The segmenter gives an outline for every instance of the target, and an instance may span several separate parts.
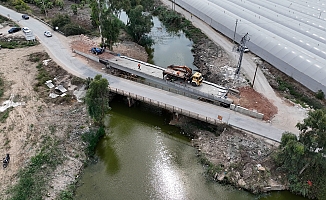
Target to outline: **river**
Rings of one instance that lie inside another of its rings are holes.
[[[208,179],[205,175],[205,170],[196,157],[196,149],[191,147],[189,139],[184,137],[181,130],[168,124],[170,116],[162,110],[151,107],[142,103],[130,108],[119,98],[110,103],[112,109],[107,120],[107,133],[97,146],[96,154],[99,158],[98,162],[91,164],[85,169],[76,192],[75,199],[81,200],[85,199],[100,200],[110,199],[117,200],[127,200],[131,199],[140,200],[150,199],[161,200],[207,200],[211,199],[226,200],[304,200],[306,199],[287,192],[275,192],[258,196],[245,191],[236,189],[231,186],[222,185]],[[164,32],[164,28],[156,18],[154,27],[151,34],[155,40],[153,61],[158,65],[165,66],[172,64],[185,64],[193,68],[193,59],[191,51],[192,42],[185,37],[181,32],[177,35],[170,35]]]

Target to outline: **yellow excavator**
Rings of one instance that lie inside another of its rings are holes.
[[[202,74],[198,72],[192,73],[192,69],[186,66],[182,66],[170,65],[163,71],[163,78],[167,80],[176,80],[181,79],[187,82],[189,81],[190,82],[192,86],[200,86],[203,80]]]

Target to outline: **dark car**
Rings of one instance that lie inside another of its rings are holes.
[[[8,33],[11,33],[9,34],[14,33],[19,31],[22,29],[19,27],[12,27],[9,31],[8,29]]]
[[[29,17],[27,14],[23,14],[22,17],[22,18],[26,20],[30,18]]]
[[[90,51],[94,54],[99,55],[97,54],[102,54],[104,51],[104,49],[96,47],[93,47]]]

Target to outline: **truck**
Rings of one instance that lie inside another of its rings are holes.
[[[163,72],[163,77],[164,79],[173,81],[175,80],[179,80],[181,79],[186,82],[190,82],[192,86],[200,86],[203,81],[203,78],[201,73],[197,72],[193,73],[191,68],[190,68],[186,66],[176,65],[169,65]]]

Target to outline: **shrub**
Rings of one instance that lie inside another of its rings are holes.
[[[67,24],[62,28],[62,32],[67,36],[74,35],[86,34],[87,32],[87,30],[80,26],[79,25],[70,23],[71,24]]]
[[[88,156],[93,156],[95,153],[95,149],[97,144],[101,138],[102,137],[105,135],[105,131],[104,127],[100,127],[95,133],[95,131],[91,131],[83,134],[82,137],[83,140],[86,144],[87,142],[87,147],[86,152]]]
[[[65,15],[59,15],[61,14],[58,15],[54,18],[52,19],[51,23],[53,26],[54,27],[58,27],[60,31],[65,25],[66,25],[70,23],[71,23],[71,19],[70,18],[67,14]]]
[[[321,100],[325,99],[325,95],[323,91],[322,90],[318,90],[316,94],[316,98]]]

